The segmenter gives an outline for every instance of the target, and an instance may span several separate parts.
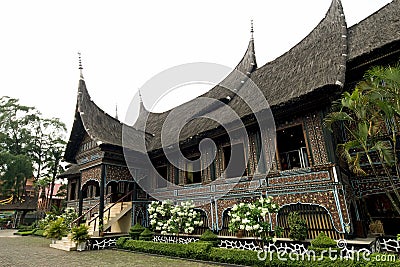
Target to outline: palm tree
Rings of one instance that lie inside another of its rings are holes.
[[[349,136],[349,140],[343,143],[338,145],[339,156],[347,161],[350,170],[355,174],[364,176],[372,173],[390,201],[397,214],[400,214],[400,209],[390,191],[394,191],[400,202],[400,196],[396,187],[391,178],[390,171],[386,168],[393,165],[393,153],[388,145],[381,138],[383,134],[381,111],[377,106],[374,97],[372,88],[369,83],[364,81],[358,84],[352,93],[345,92],[340,100],[334,104],[338,111],[334,111],[328,114],[324,119],[324,123],[327,128],[332,131],[332,125],[336,122],[341,122],[346,131]],[[376,164],[373,158],[378,155],[379,163],[384,169],[389,181],[391,190],[385,185],[386,180],[380,174]],[[360,162],[364,157],[367,161],[371,169],[371,171],[365,170],[360,166]]]
[[[397,138],[398,128],[400,125],[400,65],[393,67],[374,67],[366,73],[365,77],[368,82],[367,85],[370,88],[372,100],[380,111],[381,120],[386,123],[388,137],[390,138],[392,150],[394,158],[396,175],[399,179],[400,175],[400,172],[398,164],[398,157],[396,149],[397,147]]]

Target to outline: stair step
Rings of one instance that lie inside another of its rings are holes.
[[[119,203],[115,205],[113,204],[115,203],[110,203],[110,204],[106,206],[105,210],[107,210],[104,215],[103,223],[106,230],[111,230],[112,225],[118,221],[118,220],[123,217],[120,215],[123,215],[132,208],[132,203],[128,202],[122,202],[124,203]],[[89,222],[85,223],[89,227],[88,231],[90,236],[98,236],[99,234],[99,222],[98,218],[99,214],[97,213],[92,216],[93,221],[89,224]],[[111,205],[114,205],[112,208]],[[96,218],[96,220],[93,219]]]
[[[50,247],[53,248],[66,251],[72,251],[76,250],[76,243],[69,239],[67,238],[69,237],[63,237],[62,240],[57,240],[56,243],[54,243],[50,244]]]
[[[76,246],[75,245],[73,246],[66,246],[59,244],[55,243],[57,244],[50,244],[50,247],[53,248],[66,251],[74,251],[76,250]]]

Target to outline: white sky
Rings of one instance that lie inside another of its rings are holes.
[[[198,61],[211,62],[233,67],[239,62],[247,47],[250,36],[250,19],[254,20],[256,58],[259,66],[281,55],[305,37],[323,18],[332,0],[231,1],[226,0],[179,1],[175,0],[159,1],[84,1],[80,0],[60,1],[16,1],[0,1],[1,44],[0,49],[0,96],[5,95],[19,99],[22,104],[37,107],[46,117],[58,117],[67,124],[68,130],[72,127],[79,75],[77,52],[81,50],[86,83],[93,100],[104,110],[111,115],[115,115],[115,107],[118,103],[119,118],[125,118],[125,113],[134,94],[146,81],[159,72],[176,65]],[[355,24],[391,1],[387,0],[342,0],[348,26]],[[199,87],[188,88],[188,96]],[[146,92],[142,92],[146,104]],[[173,105],[170,99],[167,104]]]

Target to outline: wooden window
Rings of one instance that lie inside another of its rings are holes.
[[[187,184],[200,183],[202,182],[201,175],[201,171],[195,171],[200,169],[200,165],[199,162],[194,163],[190,162],[192,163],[187,163],[186,166],[185,170],[186,182]],[[188,159],[193,161],[199,159],[198,155],[197,157],[194,157]]]
[[[175,185],[179,185],[179,169],[177,167],[173,167],[174,169],[174,181]]]
[[[224,166],[227,179],[228,178],[239,177],[248,175],[247,174],[247,170],[245,154],[244,148],[244,144],[242,143],[236,143],[238,144],[234,144],[231,146],[227,146],[223,148],[224,160]],[[228,167],[229,164],[229,169]]]
[[[158,173],[163,178],[162,180],[159,176],[157,179],[158,187],[159,188],[167,187],[168,173],[168,169],[166,165],[165,166],[157,167],[156,169]]]
[[[75,200],[76,198],[76,184],[77,186],[76,182],[72,183],[71,182],[70,188],[69,197],[70,195],[69,200]]]
[[[94,198],[97,194],[96,190],[96,186],[94,185],[88,185],[87,192],[87,197],[90,198]]]
[[[258,130],[255,134],[255,145],[257,161],[257,164],[256,169],[258,166],[258,170],[256,170],[260,173],[265,173],[266,171],[265,154],[264,149],[262,146],[263,143],[261,138],[261,134]]]
[[[216,178],[216,170],[215,161],[213,161],[210,166],[209,169],[210,167],[210,176],[212,177],[210,177],[213,182]]]
[[[309,166],[307,153],[307,149],[302,125],[295,125],[297,126],[290,127],[277,131],[277,146],[279,155],[279,159],[281,170],[287,170],[300,168],[304,168]]]

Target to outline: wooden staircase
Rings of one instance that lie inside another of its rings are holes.
[[[132,202],[128,201],[128,197],[133,193],[133,190],[116,202],[108,204],[104,210],[103,215],[103,233],[108,234],[113,234],[128,233],[131,226],[131,219],[130,212],[132,209]],[[99,230],[99,213],[94,213],[95,208],[100,205],[98,203],[92,207],[78,218],[72,222],[71,227],[77,226],[81,219],[89,217],[86,221],[86,225],[90,228],[88,230],[90,237],[99,237],[101,234]],[[71,240],[71,233],[68,236],[61,239],[50,245],[50,247],[66,251],[70,251],[77,250],[75,242]],[[105,197],[108,198],[111,194]]]
[[[131,216],[128,216],[132,208],[132,203],[129,197],[133,194],[133,189],[117,201],[108,205],[104,210],[103,215],[103,233],[128,233],[129,229],[131,225]],[[97,212],[91,220],[87,220],[86,224],[89,228],[89,234],[94,237],[98,237],[102,234],[100,233],[99,220],[99,215]]]
[[[132,208],[132,202],[115,202],[117,203],[112,203],[108,205],[105,209],[103,220],[103,232],[108,233],[127,233],[129,230],[131,222],[130,216],[125,216],[130,212]],[[95,237],[100,236],[99,227],[99,215],[100,214],[96,213],[93,219],[89,220],[86,224],[89,228],[89,235]]]

